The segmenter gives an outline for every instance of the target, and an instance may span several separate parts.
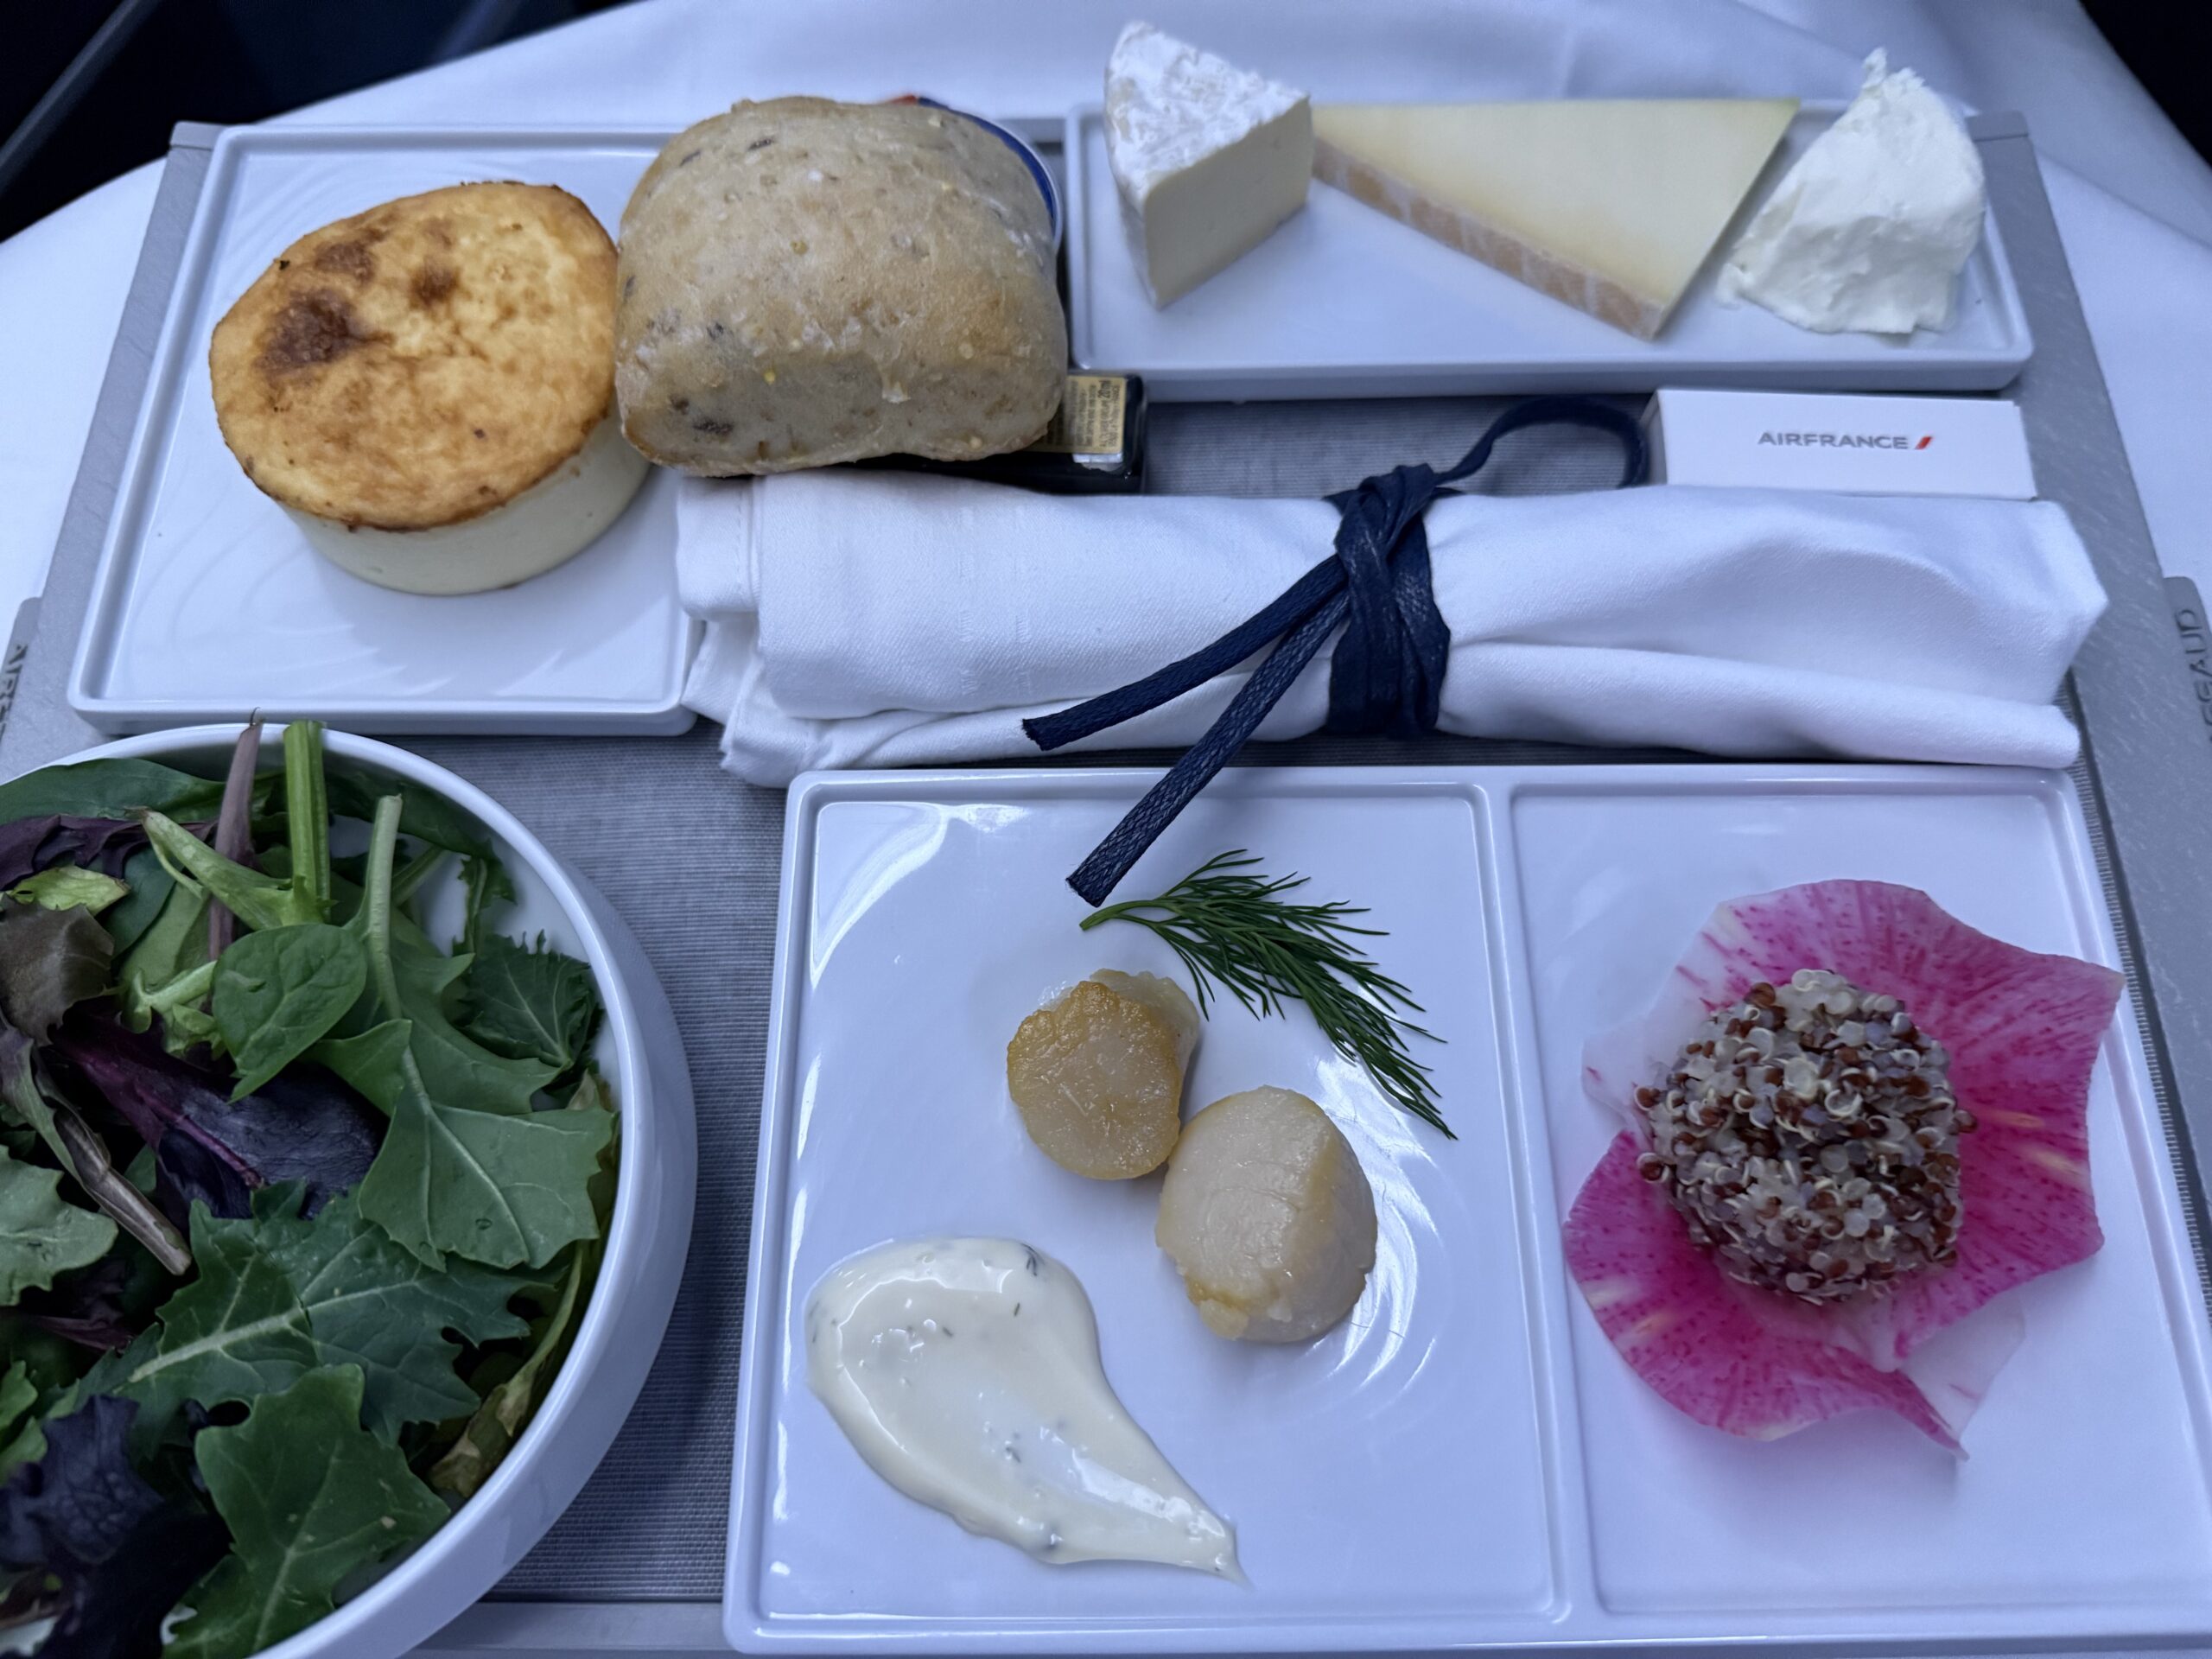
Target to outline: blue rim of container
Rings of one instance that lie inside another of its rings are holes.
[[[1001,139],[1023,163],[1037,186],[1046,203],[1056,255],[1061,247],[1064,232],[1064,215],[1060,194],[1052,175],[1036,149],[1020,137],[1001,124],[920,94],[909,94],[907,101],[960,116]]]

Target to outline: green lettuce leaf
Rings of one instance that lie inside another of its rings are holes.
[[[554,1076],[550,1066],[493,1056],[454,1029],[442,1011],[443,995],[465,962],[412,946],[400,936],[390,899],[400,800],[388,796],[377,804],[363,897],[355,922],[366,950],[376,999],[389,1022],[407,1027],[408,1046],[396,1056],[397,1075],[356,1083],[372,1099],[391,1101],[391,1122],[374,1164],[357,1191],[359,1211],[424,1262],[442,1268],[449,1253],[493,1267],[544,1266],[566,1244],[599,1233],[588,1185],[612,1128],[598,1114],[530,1111],[531,1096]]]
[[[543,1266],[565,1245],[599,1232],[588,1185],[611,1133],[611,1122],[601,1114],[561,1111],[509,1114],[450,1107],[434,1101],[410,1081],[400,1095],[383,1147],[356,1193],[361,1211],[424,1262],[442,1268],[449,1253],[494,1267]]]
[[[57,865],[31,874],[10,891],[9,896],[52,911],[83,907],[97,914],[125,897],[130,890],[124,881],[95,870],[68,865]]]
[[[497,857],[488,854],[465,857],[462,869],[465,904],[462,931],[454,946],[455,954],[474,954],[480,944],[486,916],[493,905],[512,903],[517,896],[510,876]]]
[[[308,1049],[305,1058],[328,1069],[388,1116],[396,1110],[404,1087],[403,1062],[409,1051],[411,1027],[406,1020],[389,1020],[350,1037],[327,1037]]]
[[[0,1441],[12,1437],[22,1418],[37,1403],[39,1389],[30,1380],[27,1363],[19,1359],[10,1364],[4,1375],[0,1375]]]
[[[222,1223],[197,1204],[192,1212],[191,1243],[198,1275],[162,1305],[156,1325],[123,1353],[102,1361],[86,1377],[84,1389],[137,1401],[142,1408],[135,1433],[143,1446],[158,1441],[188,1399],[208,1407],[284,1389],[320,1362],[307,1313],[283,1266],[257,1243],[253,1223]]]
[[[306,1313],[319,1364],[353,1364],[365,1374],[365,1418],[372,1431],[391,1440],[407,1422],[447,1421],[473,1409],[478,1399],[454,1370],[461,1349],[444,1334],[448,1329],[476,1344],[525,1334],[529,1325],[508,1304],[528,1281],[464,1261],[448,1262],[443,1272],[431,1268],[359,1215],[351,1194],[334,1198],[311,1221],[258,1204],[254,1222],[211,1222],[211,1226],[250,1230],[288,1276]]]
[[[534,1059],[553,1068],[556,1076],[567,1074],[586,1055],[601,1007],[591,971],[585,963],[547,947],[542,934],[533,950],[502,935],[485,937],[467,978],[471,1007],[463,1027],[468,1036],[486,1048],[512,1059]]]
[[[462,1501],[474,1495],[506,1454],[528,1422],[569,1346],[575,1322],[596,1271],[598,1251],[588,1244],[576,1247],[561,1281],[559,1294],[543,1321],[529,1354],[513,1372],[490,1389],[474,1410],[460,1437],[428,1471],[431,1486]]]
[[[372,823],[380,799],[395,794],[403,801],[397,825],[398,833],[447,851],[459,853],[497,866],[497,858],[480,828],[463,810],[435,794],[391,778],[365,774],[346,760],[336,760],[327,763],[327,807],[333,815]]]
[[[532,1328],[532,1348],[513,1370],[493,1383],[459,1436],[427,1473],[431,1485],[462,1501],[474,1495],[508,1452],[530,1421],[569,1349],[577,1321],[596,1281],[617,1187],[616,1141],[611,1138],[589,1187],[601,1238],[578,1243],[572,1249],[556,1300]],[[587,1071],[568,1109],[607,1115],[614,1126],[611,1102],[595,1073]]]
[[[192,1262],[183,1237],[146,1195],[131,1185],[114,1166],[106,1144],[53,1089],[29,1037],[0,1019],[0,1117],[33,1128],[61,1167],[109,1217],[147,1247],[169,1272],[181,1274],[189,1269]]]
[[[392,966],[402,1007],[395,1012],[410,1024],[410,1045],[427,1092],[433,1100],[491,1112],[528,1113],[534,1096],[555,1079],[558,1068],[526,1056],[511,1058],[492,1052],[454,1027],[443,1011],[447,989],[473,965],[471,957],[448,957],[429,948],[413,948],[396,938],[391,946]]]
[[[351,1194],[334,1197],[311,1219],[299,1215],[299,1188],[283,1185],[257,1192],[251,1217],[226,1220],[195,1205],[191,1238],[200,1275],[160,1309],[158,1332],[93,1373],[99,1389],[143,1404],[141,1433],[157,1439],[188,1398],[208,1406],[283,1388],[312,1368],[351,1364],[363,1374],[367,1421],[372,1431],[390,1440],[406,1422],[449,1420],[474,1409],[478,1398],[454,1372],[461,1349],[444,1334],[448,1329],[477,1344],[525,1334],[529,1325],[507,1305],[530,1281],[461,1261],[435,1270],[362,1217]]]
[[[243,926],[260,930],[324,919],[322,902],[302,884],[283,881],[226,857],[164,814],[156,811],[146,813],[144,822],[152,845],[181,886],[186,877],[235,913]]]
[[[364,1379],[351,1366],[311,1370],[282,1393],[257,1399],[243,1425],[202,1429],[194,1443],[197,1459],[213,1504],[232,1535],[232,1552],[184,1598],[195,1614],[178,1627],[168,1653],[175,1659],[247,1659],[333,1611],[336,1590],[350,1575],[432,1533],[448,1517],[447,1507],[410,1471],[402,1453],[359,1427]]]
[[[118,974],[120,987],[118,995],[127,1023],[135,1030],[146,1030],[155,1008],[153,1000],[208,963],[207,893],[195,884],[171,883],[162,906],[122,959]]]
[[[239,1072],[233,1100],[252,1094],[336,1026],[362,994],[367,981],[367,963],[359,939],[339,927],[318,922],[251,932],[232,943],[214,966],[210,1010]]]
[[[109,1217],[67,1203],[58,1195],[60,1172],[18,1161],[0,1151],[0,1306],[12,1306],[26,1290],[50,1288],[58,1274],[96,1262],[113,1246],[118,1230]]]
[[[41,768],[0,787],[0,823],[54,814],[124,819],[143,809],[157,810],[185,821],[211,819],[220,806],[224,782],[196,777],[151,761],[134,759],[107,759]]]
[[[137,943],[162,912],[174,889],[175,883],[149,845],[140,848],[129,857],[122,877],[129,890],[124,898],[102,914],[102,921],[114,940],[116,954],[120,958]]]
[[[403,1022],[413,1065],[426,1094],[442,1103],[492,1112],[529,1112],[534,1095],[554,1079],[553,1070],[534,1060],[505,1058],[481,1046],[454,1027],[445,1010],[449,992],[472,964],[467,956],[449,957],[440,951],[392,900],[397,880],[391,865],[397,842],[392,810],[385,809],[364,869],[365,887],[344,928],[360,944],[372,979],[372,995],[363,1001],[388,1022]],[[395,1090],[355,1082],[354,1086],[389,1110],[396,1109]],[[357,1007],[353,1019],[334,1028],[341,1040],[368,1034]]]

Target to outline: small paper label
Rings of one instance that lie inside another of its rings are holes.
[[[1029,448],[1047,453],[1119,457],[1122,448],[1128,388],[1128,381],[1119,376],[1078,374],[1068,377],[1060,406],[1045,435]]]
[[[1692,486],[1780,488],[1897,495],[1958,495],[2031,500],[2036,492],[2024,425],[2017,405],[1999,400],[1665,389],[1656,393],[1646,421],[1654,439],[1655,481]]]

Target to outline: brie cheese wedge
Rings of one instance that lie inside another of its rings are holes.
[[[1140,22],[1125,28],[1109,58],[1105,85],[1104,129],[1109,157],[1140,280],[1154,306],[1166,306],[1250,250],[1303,206],[1313,164],[1313,120],[1306,94],[1246,72]]]
[[[1859,331],[1899,335],[1948,326],[1956,280],[1981,237],[1986,202],[1984,175],[1977,150],[1955,114],[1910,70],[1888,73],[1886,54],[1878,49],[1867,59],[1862,88],[1847,109],[1795,164],[1732,251],[1719,278],[1723,296],[1747,297],[1802,328],[1824,333]]]
[[[1317,176],[1373,207],[1559,300],[1645,340],[1656,336],[1732,219],[1797,110],[1795,100],[1662,100],[1649,99],[1413,105],[1324,105],[1314,111]]]

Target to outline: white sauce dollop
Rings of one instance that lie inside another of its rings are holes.
[[[895,1488],[982,1535],[996,1537],[1051,1563],[1110,1559],[1160,1562],[1241,1580],[1232,1531],[1179,1477],[1121,1405],[1103,1372],[1095,1317],[1082,1285],[1061,1263],[1018,1242],[988,1238],[935,1238],[890,1243],[842,1262],[817,1285],[804,1313],[809,1383],[867,1462]]]

